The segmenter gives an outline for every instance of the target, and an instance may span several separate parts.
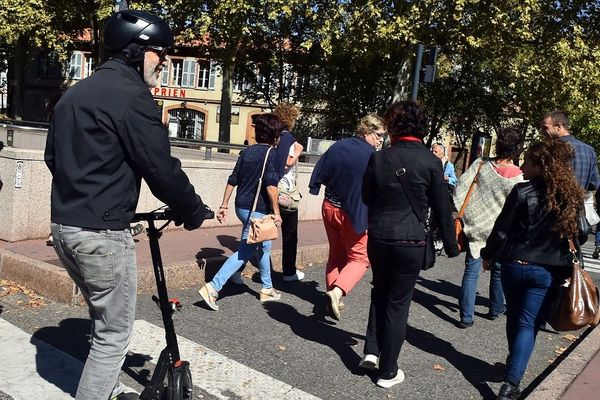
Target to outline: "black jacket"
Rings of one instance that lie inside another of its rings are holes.
[[[399,141],[393,146],[372,154],[363,179],[362,197],[364,202],[369,208],[369,219],[368,234],[370,239],[397,240],[425,240],[425,233],[395,173],[395,169],[390,160],[388,154],[395,160],[400,159],[403,166],[407,171],[407,176],[417,201],[423,207],[423,214],[427,216],[427,208],[431,207],[434,218],[434,224],[438,227],[446,252],[450,256],[457,256],[458,252],[452,219],[451,208],[446,181],[443,176],[442,166],[439,159],[428,150],[421,142],[409,141]]]
[[[81,81],[66,91],[56,106],[47,139],[45,154],[45,161],[53,176],[51,199],[51,220],[55,223],[94,229],[125,229],[129,226],[137,205],[142,177],[146,181],[153,194],[167,205],[191,228],[199,227],[205,217],[205,207],[181,167],[180,161],[171,156],[167,130],[162,123],[160,114],[147,86],[135,70],[120,60],[110,60],[97,69],[92,76]]]
[[[556,221],[556,216],[546,210],[546,203],[542,197],[544,182],[540,179],[533,180],[516,184],[506,199],[504,206],[495,223],[491,233],[486,242],[486,246],[481,251],[481,257],[485,259],[506,260],[517,260],[550,266],[571,266],[571,259],[567,239],[560,239],[560,234],[552,229]]]

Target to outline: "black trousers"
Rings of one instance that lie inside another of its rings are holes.
[[[282,221],[281,227],[282,233],[282,272],[284,276],[290,276],[296,274],[296,264],[298,235],[298,210],[290,211],[280,210]]]
[[[379,356],[379,378],[389,379],[395,376],[398,370],[398,358],[405,338],[410,305],[412,300],[415,285],[421,269],[424,252],[424,247],[408,247],[391,245],[369,240],[367,249],[373,276],[373,287],[371,293],[371,301],[364,353]]]

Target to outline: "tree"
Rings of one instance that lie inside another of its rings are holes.
[[[68,50],[72,48],[75,40],[91,27],[96,51],[98,50],[98,38],[99,32],[98,21],[111,14],[112,6],[112,0],[85,0],[81,1],[59,0],[4,0],[0,9],[0,53],[3,57],[0,61],[0,65],[5,65],[8,69],[8,113],[10,117],[19,119],[22,114],[23,92],[23,79],[29,55],[33,49],[42,49],[55,52],[62,60],[66,59]]]

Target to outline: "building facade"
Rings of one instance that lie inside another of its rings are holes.
[[[161,74],[160,86],[149,89],[155,99],[163,121],[169,132],[169,136],[195,140],[218,141],[222,76],[219,64],[215,61],[194,56],[192,48],[178,48],[174,55],[167,56],[166,65]],[[68,61],[61,63],[54,53],[41,51],[33,54],[30,64],[25,73],[23,120],[47,122],[51,117],[53,107],[66,89],[92,74],[95,67],[90,51],[78,50],[72,53]],[[252,115],[267,111],[266,105],[244,102],[241,95],[241,82],[237,79],[233,87],[233,95],[231,115],[230,143],[242,144],[246,141],[250,144],[254,144],[254,132],[251,122]]]

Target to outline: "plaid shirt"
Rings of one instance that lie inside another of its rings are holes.
[[[569,143],[575,148],[575,154],[573,162],[573,168],[578,182],[582,187],[588,191],[594,191],[600,187],[600,177],[597,162],[597,157],[594,149],[589,145],[578,140],[572,135],[561,136],[560,139]]]

